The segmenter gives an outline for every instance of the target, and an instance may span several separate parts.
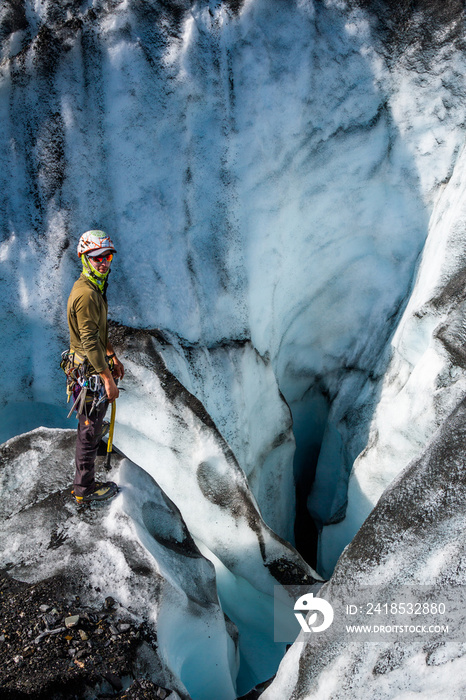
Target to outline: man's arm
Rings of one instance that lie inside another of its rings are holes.
[[[108,367],[104,372],[100,373],[100,377],[104,383],[105,389],[110,403],[114,401],[119,395],[119,390],[113,378],[120,379],[124,377],[124,368],[122,363],[118,359],[110,342],[107,342],[106,351],[107,358],[113,358],[113,374]]]
[[[108,366],[103,372],[99,373],[100,378],[102,379],[109,402],[112,403],[119,395],[119,390],[115,382],[111,372]]]

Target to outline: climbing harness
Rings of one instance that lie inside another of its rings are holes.
[[[73,351],[67,351],[62,352],[60,366],[66,374],[66,384],[67,402],[69,402],[72,396],[75,400],[67,417],[69,418],[75,410],[78,416],[84,413],[88,417],[107,398],[104,385],[99,375],[89,373],[89,364],[87,358],[81,358]],[[110,369],[113,370],[113,357],[108,362]]]
[[[79,368],[81,363],[77,365],[75,363],[75,353],[67,350],[61,354],[60,368],[66,373],[66,384],[67,402],[69,402],[78,381],[80,370]]]

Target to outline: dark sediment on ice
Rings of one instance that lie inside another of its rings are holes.
[[[170,698],[171,691],[160,687],[145,678],[136,678],[139,652],[142,646],[156,647],[156,637],[145,624],[138,621],[124,607],[102,592],[101,606],[88,606],[83,603],[86,593],[86,586],[58,575],[31,585],[9,577],[5,571],[0,576],[0,696],[6,700],[29,698],[37,699],[97,697],[154,698]]]

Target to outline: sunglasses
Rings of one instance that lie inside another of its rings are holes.
[[[113,254],[112,253],[108,253],[103,255],[97,256],[92,256],[92,260],[97,262],[100,263],[104,261],[104,260],[110,262],[111,262],[113,258]]]

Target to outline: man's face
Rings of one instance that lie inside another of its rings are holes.
[[[103,273],[107,272],[110,266],[113,257],[113,253],[107,252],[109,253],[103,253],[99,255],[88,258],[92,265],[98,272]]]

